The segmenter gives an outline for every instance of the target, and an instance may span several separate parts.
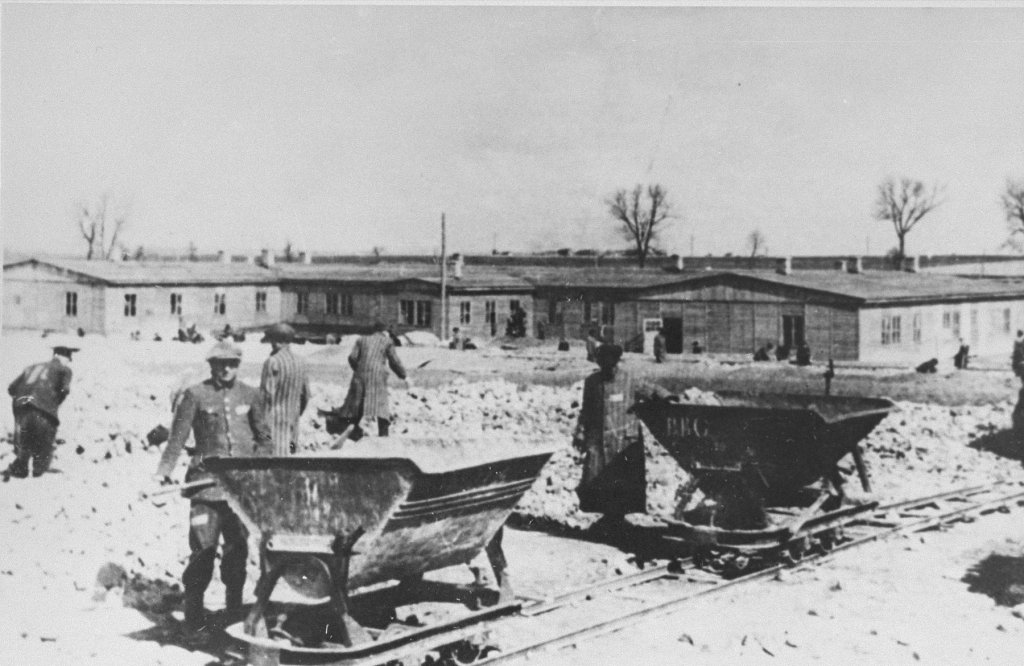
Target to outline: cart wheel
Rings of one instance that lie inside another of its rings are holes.
[[[784,550],[780,554],[780,560],[788,566],[795,566],[803,559],[804,549],[799,546],[796,545]]]
[[[450,649],[447,661],[455,666],[468,666],[478,661],[481,657],[481,646],[470,641],[461,641]]]
[[[490,657],[499,655],[502,649],[497,646],[492,644],[487,645],[483,646],[480,652],[479,661]]]
[[[730,575],[740,575],[747,570],[750,564],[750,558],[745,555],[739,554],[729,560],[726,566],[726,573]]]
[[[818,542],[822,551],[826,553],[831,552],[835,547],[838,542],[837,536],[833,530],[828,530],[820,535]]]

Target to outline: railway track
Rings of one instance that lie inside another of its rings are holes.
[[[624,629],[644,621],[671,614],[692,601],[773,576],[795,564],[820,563],[850,549],[900,534],[912,533],[970,521],[993,512],[1008,512],[1015,506],[1024,505],[1024,483],[999,483],[957,489],[924,497],[885,504],[850,517],[841,526],[841,539],[817,540],[794,562],[762,564],[732,577],[701,568],[689,557],[650,567],[636,573],[615,577],[540,600],[522,601],[476,612],[445,625],[435,626],[404,644],[360,658],[316,663],[340,666],[408,666],[423,664],[472,665],[521,663],[554,656],[558,651]],[[811,535],[795,535],[794,542]],[[300,650],[291,655],[302,657]]]
[[[670,614],[692,600],[772,576],[793,564],[773,564],[730,579],[695,567],[692,560],[688,558],[674,563],[616,578],[523,607],[519,615],[505,619],[493,626],[495,633],[509,638],[502,651],[476,660],[476,664],[508,664],[552,654],[558,650],[627,628],[640,622]],[[912,533],[973,520],[993,512],[1008,512],[1012,507],[1024,504],[1024,486],[1016,483],[998,483],[958,489],[943,493],[882,505],[867,513],[854,516],[842,526],[843,540],[829,548],[807,553],[799,563],[821,562],[853,548],[900,534]],[[576,612],[583,603],[587,605],[585,613]],[[531,637],[515,643],[515,636]]]

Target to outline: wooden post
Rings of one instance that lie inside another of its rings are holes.
[[[446,227],[445,215],[442,211],[441,220],[441,327],[440,336],[443,340],[448,338],[448,320],[447,277]]]

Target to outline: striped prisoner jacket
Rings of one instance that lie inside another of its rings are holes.
[[[289,346],[285,345],[266,359],[262,369],[260,389],[265,392],[267,401],[266,421],[269,426],[274,446],[274,456],[285,456],[290,454],[298,443],[298,420],[308,404],[310,397],[308,373],[304,360],[294,355]]]
[[[405,379],[406,372],[395,350],[395,346],[387,331],[359,337],[348,359],[349,363],[353,370],[353,375],[348,394],[341,409],[341,415],[347,418],[360,419],[364,417],[390,419],[389,397],[387,384],[389,367],[401,379]]]

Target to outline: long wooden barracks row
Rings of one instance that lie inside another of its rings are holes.
[[[448,333],[456,326],[475,339],[504,336],[506,319],[516,307],[525,310],[528,336],[582,338],[594,327],[632,351],[649,351],[656,330],[663,327],[669,353],[689,353],[694,340],[709,353],[748,354],[767,342],[794,345],[806,339],[816,358],[902,363],[952,355],[961,339],[977,355],[1008,353],[1016,330],[1024,327],[1024,277],[955,275],[956,266],[919,267],[912,259],[904,271],[863,269],[861,260],[832,261],[833,268],[792,269],[801,259],[779,259],[775,268],[715,268],[710,261],[673,258],[643,270],[610,261],[598,266],[516,262],[470,263],[457,256],[448,273]],[[225,327],[250,331],[284,320],[306,334],[365,332],[376,319],[395,324],[397,332],[424,329],[442,337],[440,267],[428,260],[395,262],[289,263],[238,261],[93,261],[32,258],[4,264],[4,329],[77,329],[109,335],[134,331],[171,337],[179,327],[194,324],[204,333]]]

